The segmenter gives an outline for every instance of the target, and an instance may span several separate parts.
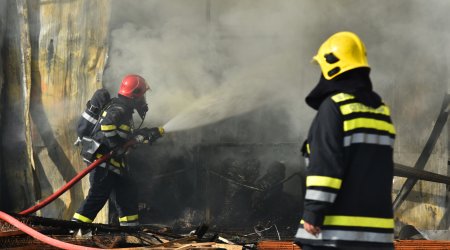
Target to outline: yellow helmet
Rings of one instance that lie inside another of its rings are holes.
[[[367,60],[365,45],[357,35],[351,32],[338,32],[327,39],[320,47],[317,53],[312,59],[320,65],[322,73],[327,80],[329,80],[349,70],[361,67],[369,67]]]

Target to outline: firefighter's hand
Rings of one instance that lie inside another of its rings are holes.
[[[147,128],[143,128],[134,131],[134,138],[137,143],[148,143],[148,139],[149,129]]]
[[[154,142],[158,139],[162,137],[163,133],[163,129],[162,131],[161,128],[155,127],[149,129],[149,134],[148,139],[149,137],[149,143],[153,143]]]
[[[154,142],[161,137],[162,137],[162,133],[163,133],[160,128],[156,127],[152,128],[143,128],[136,131],[135,130],[134,136],[135,134],[135,140],[139,143],[148,143],[150,144]]]
[[[146,138],[142,135],[136,135],[134,138],[137,143],[144,143],[145,139]]]
[[[304,221],[304,225],[303,225],[305,230],[309,233],[315,236],[316,236],[321,232],[320,227],[316,226],[313,225],[308,223],[309,222]]]

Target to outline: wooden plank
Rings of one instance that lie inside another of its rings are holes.
[[[170,246],[176,243],[181,243],[195,240],[196,238],[197,240],[197,236],[193,235],[195,236],[190,236],[174,240],[159,244],[153,246],[152,249],[154,248],[161,247],[165,247]]]
[[[227,244],[217,243],[213,245],[213,247],[225,249],[230,250],[242,250],[243,248],[243,246],[239,245]]]
[[[0,237],[7,237],[20,235],[24,235],[25,233],[23,231],[19,230],[14,230],[16,231],[9,231],[1,232],[0,230]],[[41,227],[31,227],[35,230],[37,231],[41,231],[44,229]]]
[[[179,250],[182,250],[191,249],[199,247],[211,246],[215,244],[215,242],[206,242],[202,243],[193,243],[184,245],[175,249]]]
[[[4,232],[0,232],[0,237],[7,237],[20,235],[24,235],[25,233],[19,230],[15,230],[17,231],[10,231]]]

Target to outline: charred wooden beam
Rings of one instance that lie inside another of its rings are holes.
[[[406,166],[401,164],[395,163],[394,168],[394,175],[396,176],[410,178],[414,178],[418,180],[422,180],[445,184],[450,185],[450,177],[448,176],[438,174],[427,171],[421,170],[411,167]]]
[[[439,115],[431,133],[427,141],[423,150],[414,166],[415,169],[419,170],[423,170],[443,129],[447,121],[449,113],[448,110],[448,106],[450,102],[450,95],[447,94],[444,98]],[[414,177],[409,177],[402,186],[398,194],[393,203],[394,209],[398,209],[411,191],[416,183],[417,183],[418,179]]]

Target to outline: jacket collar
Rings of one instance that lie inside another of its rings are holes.
[[[120,95],[118,95],[118,97],[113,99],[113,102],[118,104],[124,107],[129,112],[133,112],[134,110],[134,100]]]
[[[373,90],[371,81],[369,76],[370,72],[370,68],[362,67],[364,68],[357,68],[346,72],[330,80],[325,79],[322,74],[319,81],[319,82],[308,95],[304,101],[313,109],[318,110],[322,102],[328,97],[334,94],[342,92],[354,95],[358,101],[375,108],[380,106],[382,104],[381,99]]]

